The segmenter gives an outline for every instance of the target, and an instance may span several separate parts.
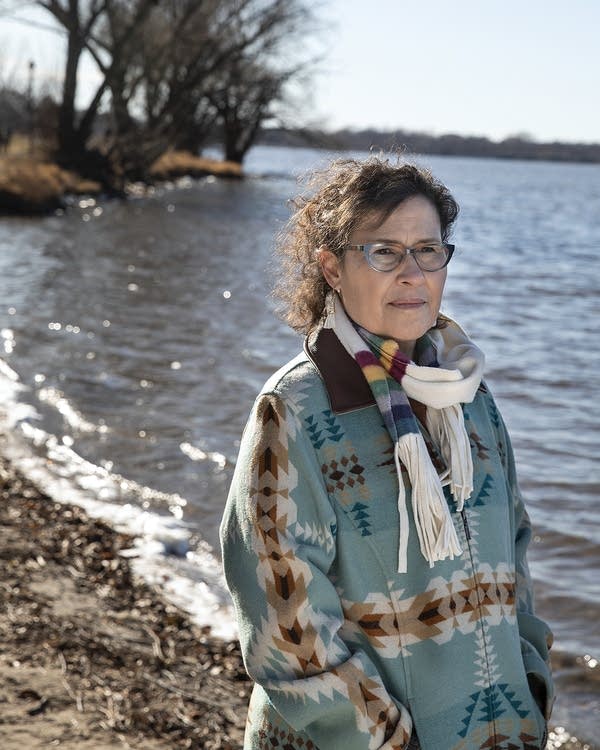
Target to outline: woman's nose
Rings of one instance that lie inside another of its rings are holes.
[[[397,281],[401,283],[416,283],[424,280],[424,275],[415,258],[412,253],[407,253],[400,263],[395,272]]]

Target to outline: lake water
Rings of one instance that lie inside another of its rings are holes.
[[[0,223],[0,386],[5,452],[56,498],[78,503],[140,534],[137,568],[219,633],[233,633],[231,612],[219,568],[217,531],[243,427],[254,397],[267,377],[299,350],[302,341],[275,318],[269,296],[273,271],[273,238],[289,216],[287,201],[298,192],[297,175],[326,161],[327,154],[312,150],[257,147],[248,156],[245,181],[186,180],[125,203],[80,201],[63,214],[39,219],[5,218]],[[600,252],[600,167],[592,166],[425,156],[419,159],[449,186],[462,207],[454,238],[458,250],[449,268],[444,310],[459,320],[487,354],[486,375],[510,430],[535,533],[530,555],[540,613],[550,622],[556,637],[554,665],[560,693],[553,719],[592,742],[600,737],[600,544],[599,394]]]

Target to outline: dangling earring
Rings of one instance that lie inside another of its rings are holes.
[[[330,288],[330,290],[327,294],[325,300],[324,315],[324,319],[323,328],[333,328],[335,324],[335,299],[334,292],[337,292],[337,289]]]

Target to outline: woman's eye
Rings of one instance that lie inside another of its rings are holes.
[[[396,253],[396,252],[393,248],[384,246],[376,246],[378,247],[374,248],[373,253],[377,255],[391,255]]]

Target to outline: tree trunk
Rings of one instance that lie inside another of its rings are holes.
[[[77,70],[83,47],[76,29],[70,29],[68,36],[67,54],[65,70],[62,99],[59,112],[58,145],[58,155],[60,160],[68,160],[71,154],[81,151],[84,146],[77,131],[75,102],[77,83]]]
[[[238,146],[237,139],[231,131],[226,131],[224,139],[224,156],[225,160],[241,164],[243,161],[244,154]]]

